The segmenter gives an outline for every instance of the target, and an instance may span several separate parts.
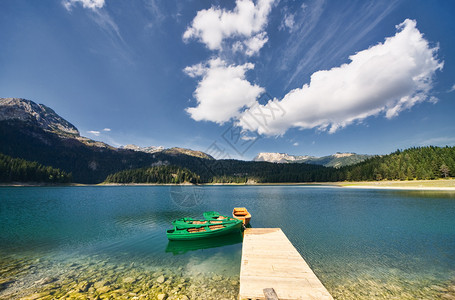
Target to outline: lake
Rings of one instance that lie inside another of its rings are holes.
[[[242,237],[239,233],[220,239],[192,242],[168,242],[165,234],[172,220],[181,217],[201,217],[204,211],[214,210],[229,216],[234,206],[246,206],[252,215],[251,227],[280,227],[331,293],[337,299],[455,299],[455,193],[440,192],[379,190],[312,186],[84,186],[80,187],[0,187],[0,299],[18,299],[24,297],[49,299],[65,297],[86,298],[156,299],[157,295],[164,294],[171,299],[238,299]]]

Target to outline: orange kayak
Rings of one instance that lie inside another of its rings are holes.
[[[233,217],[237,219],[242,220],[244,225],[246,225],[250,222],[251,216],[251,214],[249,213],[245,207],[238,207],[233,209]]]

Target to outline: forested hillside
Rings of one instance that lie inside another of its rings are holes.
[[[206,175],[203,177],[207,182],[218,183],[245,183],[249,181],[262,183],[306,182],[338,181],[343,178],[342,174],[338,169],[325,167],[320,165],[302,164],[281,164],[265,162],[258,162],[231,160],[220,160],[216,161],[209,161],[205,162]]]
[[[143,168],[131,170],[126,170],[115,173],[108,176],[105,181],[107,183],[153,183],[170,184],[191,183],[196,184],[200,182],[200,176],[192,172],[185,168],[181,168],[174,166],[155,166],[157,167]]]
[[[282,164],[263,162],[249,162],[234,160],[201,160],[194,162],[187,167],[195,173],[190,173],[192,177],[198,177],[198,182],[205,183],[255,183],[317,182],[354,181],[397,180],[414,180],[435,179],[455,176],[455,147],[446,147],[442,148],[430,146],[428,147],[410,148],[403,151],[399,150],[388,155],[374,157],[355,165],[344,167],[339,169],[307,164]],[[111,179],[114,177],[108,177],[108,182],[139,182],[136,178],[142,178],[140,182],[148,182],[143,179],[147,177],[146,169],[118,172],[115,178],[122,178],[122,181]],[[149,182],[174,183],[172,178]]]
[[[198,183],[239,183],[256,182],[260,183],[299,182],[332,181],[336,181],[341,174],[338,170],[315,165],[293,164],[278,164],[263,162],[249,162],[233,160],[202,160],[197,164],[193,164],[189,166],[193,171],[177,166],[165,166],[127,170],[122,171],[109,175],[104,182],[109,183],[181,183],[185,182]]]
[[[68,183],[72,181],[72,175],[63,171],[47,166],[42,165],[36,162],[32,162],[17,158],[13,158],[9,156],[0,153],[0,182],[6,183],[17,182],[26,182],[49,183]]]
[[[375,180],[414,180],[435,179],[455,176],[455,147],[439,147],[430,146],[426,147],[416,147],[407,149],[402,151],[400,150],[385,156],[377,156],[355,165],[342,168],[345,177],[344,179],[350,181]]]

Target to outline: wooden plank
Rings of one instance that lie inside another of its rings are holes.
[[[263,292],[266,300],[279,300],[273,288],[267,288],[263,289]]]
[[[333,300],[333,298],[295,248],[285,235],[280,228],[247,228],[244,233],[244,237],[242,249],[242,255],[240,279],[240,288],[239,299],[267,299],[266,290],[273,289],[278,299],[282,300],[301,299],[310,299]]]

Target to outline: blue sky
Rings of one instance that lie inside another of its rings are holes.
[[[284,1],[261,0],[217,1],[89,0],[2,0],[0,4],[0,96],[25,98],[47,105],[78,128],[82,135],[117,146],[129,144],[144,146],[184,147],[208,152],[217,158],[251,159],[259,152],[284,152],[292,154],[321,156],[339,152],[386,154],[400,148],[428,145],[455,145],[455,50],[455,1]]]

